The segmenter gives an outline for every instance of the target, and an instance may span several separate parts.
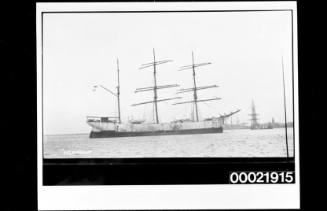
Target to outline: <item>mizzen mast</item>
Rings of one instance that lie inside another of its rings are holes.
[[[152,103],[154,104],[155,116],[155,121],[158,125],[159,122],[158,107],[157,103],[160,102],[177,99],[180,99],[181,97],[168,98],[164,99],[158,99],[158,89],[170,88],[179,86],[178,84],[162,85],[158,86],[157,83],[157,66],[163,64],[174,61],[172,60],[165,60],[157,61],[156,58],[155,54],[155,50],[153,48],[153,62],[142,64],[140,68],[138,69],[144,69],[149,67],[153,67],[153,71],[154,85],[150,87],[138,88],[135,91],[135,93],[149,91],[153,91],[154,96],[152,101],[148,101],[134,104],[131,105],[134,106],[143,105],[145,104]]]
[[[116,93],[114,92],[102,85],[101,84],[93,86],[93,91],[96,91],[98,87],[99,87],[106,91],[112,95],[116,97],[117,97],[118,114],[118,117],[109,117],[112,118],[118,119],[118,123],[121,123],[121,119],[120,102],[120,82],[119,71],[120,73],[119,66],[119,61],[117,57],[117,84],[116,89],[117,89]]]
[[[192,64],[190,65],[186,65],[181,67],[178,71],[180,71],[188,69],[192,69],[193,81],[193,87],[191,88],[182,89],[178,90],[177,94],[182,93],[189,92],[193,92],[193,99],[192,101],[188,101],[175,103],[173,105],[183,104],[188,103],[194,103],[195,108],[196,120],[197,121],[199,121],[199,115],[198,106],[198,102],[203,102],[215,100],[219,100],[222,99],[217,97],[208,99],[203,99],[199,100],[197,91],[200,90],[212,88],[216,88],[218,87],[217,85],[213,85],[207,86],[198,87],[196,81],[196,68],[207,65],[208,65],[212,64],[210,62],[202,63],[195,64],[194,59],[194,54],[192,50]]]
[[[117,79],[118,79],[117,90],[117,94],[118,110],[118,122],[121,123],[121,119],[120,104],[120,83],[119,70],[120,72],[119,65],[119,60],[117,57],[117,76],[118,74]]]

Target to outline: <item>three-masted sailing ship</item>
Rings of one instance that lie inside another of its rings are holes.
[[[117,98],[118,113],[118,117],[105,117],[87,116],[87,124],[92,127],[90,138],[126,137],[141,136],[175,135],[192,134],[222,133],[224,121],[227,118],[240,111],[241,110],[237,110],[228,114],[219,115],[201,120],[199,117],[198,103],[218,100],[222,99],[217,97],[206,99],[198,99],[198,91],[211,88],[217,88],[217,85],[203,86],[197,86],[196,75],[196,71],[199,67],[211,64],[212,63],[194,63],[194,55],[192,51],[192,64],[180,67],[179,71],[186,70],[192,70],[193,82],[193,87],[189,88],[182,88],[177,90],[177,94],[181,94],[189,92],[193,93],[193,99],[188,101],[178,102],[173,103],[173,105],[189,104],[193,104],[195,111],[195,119],[194,117],[194,112],[191,119],[182,119],[169,122],[160,122],[159,119],[158,103],[168,101],[181,99],[183,97],[175,97],[160,99],[158,97],[158,92],[160,89],[173,88],[179,87],[179,84],[157,85],[157,66],[163,64],[173,61],[171,60],[156,60],[155,52],[153,48],[153,61],[148,63],[142,64],[139,69],[152,68],[153,70],[153,86],[135,89],[135,93],[153,91],[153,99],[150,101],[132,104],[132,106],[138,106],[148,104],[153,104],[154,108],[154,122],[148,122],[137,120],[125,122],[121,122],[120,99],[119,64],[118,59],[117,62],[118,84],[116,93],[111,91],[104,86],[100,85],[102,88],[109,92]],[[93,87],[97,88],[98,86]]]

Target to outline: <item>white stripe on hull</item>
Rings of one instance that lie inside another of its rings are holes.
[[[171,130],[177,130],[194,129],[213,128],[217,128],[222,127],[222,122],[219,120],[210,120],[210,121],[188,122],[179,122],[161,123],[157,124],[151,123],[133,124],[129,123],[124,123],[120,124],[111,122],[86,122],[92,127],[92,131],[96,132],[105,131],[128,132],[154,131]]]

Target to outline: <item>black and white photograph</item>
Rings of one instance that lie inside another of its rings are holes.
[[[298,110],[296,2],[188,2],[166,3],[37,3],[38,155],[38,176],[39,206],[43,209],[186,209],[204,209],[299,208]],[[132,201],[127,204],[123,202],[122,195]],[[136,193],[145,194],[139,199],[135,198]],[[233,203],[233,198],[241,198],[237,204]],[[199,195],[206,195],[200,203]]]

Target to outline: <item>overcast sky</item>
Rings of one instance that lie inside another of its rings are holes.
[[[197,86],[216,85],[220,88],[202,90],[198,92],[199,99],[221,97],[221,100],[199,104],[200,118],[215,116],[238,109],[243,109],[233,119],[248,123],[252,99],[254,100],[259,117],[259,122],[268,122],[273,118],[279,122],[283,122],[283,101],[282,56],[284,60],[288,119],[292,120],[292,77],[291,12],[282,12],[273,11],[269,12],[171,13],[117,13],[85,14],[80,13],[68,14],[44,14],[43,27],[44,67],[43,72],[44,134],[87,133],[91,129],[86,123],[86,115],[105,116],[117,116],[116,98],[103,90],[91,91],[94,85],[101,84],[114,92],[117,83],[116,58],[120,60],[121,100],[122,121],[126,121],[130,118],[139,119],[145,118],[150,121],[153,119],[153,104],[134,107],[130,104],[153,100],[153,92],[134,93],[135,88],[153,86],[153,70],[150,68],[139,70],[140,64],[153,61],[152,48],[155,48],[157,60],[172,59],[172,62],[157,66],[157,85],[178,84],[183,88],[192,88],[192,70],[177,71],[180,66],[191,64],[192,60],[191,54],[193,50],[196,63],[209,62],[213,64],[197,68]],[[192,100],[192,93],[175,95],[177,88],[158,90],[159,99],[180,96],[184,99],[164,102],[159,103],[159,118],[161,122],[182,118],[190,118],[192,104],[172,105],[173,102]]]

